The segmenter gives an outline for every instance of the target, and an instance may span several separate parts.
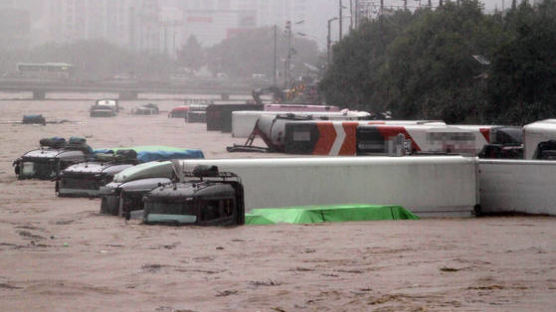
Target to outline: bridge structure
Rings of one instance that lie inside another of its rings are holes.
[[[54,81],[42,80],[0,80],[0,92],[32,92],[32,98],[35,100],[45,100],[48,93],[93,93],[97,92],[118,94],[119,100],[134,100],[138,99],[140,94],[145,93],[168,94],[176,95],[197,94],[220,95],[222,99],[226,99],[231,95],[249,95],[253,89],[261,87],[254,84],[243,83],[225,84],[219,81],[204,81],[182,82],[178,83],[174,82],[146,81],[129,82],[117,81],[88,81],[58,80]]]

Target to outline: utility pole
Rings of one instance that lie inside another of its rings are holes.
[[[360,15],[359,8],[359,0],[354,0],[355,2],[354,7],[355,7],[353,15],[354,15],[354,20],[355,28],[358,28],[359,22],[359,13]]]
[[[337,20],[338,18],[339,17],[335,17],[328,20],[328,25],[327,44],[327,63],[330,64],[330,58],[331,40],[331,22]]]
[[[291,22],[290,20],[286,21],[286,34],[288,38],[288,48],[287,55],[285,63],[284,82],[284,88],[288,88],[290,72],[291,52],[291,39],[292,35]]]
[[[343,4],[342,6],[342,0],[339,0],[339,39],[341,42],[342,38],[342,32],[343,34],[342,27],[342,22],[343,24],[342,18],[343,12],[342,14],[343,9],[342,11]]]
[[[274,32],[274,48],[273,67],[273,86],[276,86],[276,81],[277,63],[277,27],[275,24],[273,28]]]
[[[353,31],[354,22],[354,18],[353,5],[353,1],[355,0],[351,0],[349,1],[350,3],[350,8],[349,6],[350,12],[350,33],[352,29]]]

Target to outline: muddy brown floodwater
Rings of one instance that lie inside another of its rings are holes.
[[[91,101],[0,101],[0,311],[339,311],[553,311],[556,306],[556,217],[497,217],[462,219],[427,219],[415,221],[385,221],[303,225],[244,226],[230,228],[145,226],[133,220],[126,224],[123,219],[99,214],[100,199],[60,198],[55,197],[53,183],[48,181],[17,181],[10,163],[26,151],[37,147],[40,138],[51,136],[84,136],[94,148],[137,145],[167,145],[181,147],[201,148],[208,158],[281,156],[265,154],[228,154],[225,146],[244,141],[219,132],[206,132],[204,124],[186,124],[180,119],[168,119],[165,112],[155,116],[133,116],[128,112],[142,102],[122,102],[125,110],[115,118],[89,118],[88,111]],[[42,126],[10,124],[31,113],[41,113],[50,121],[66,119],[72,122]],[[161,110],[168,110],[181,103],[168,101],[158,101]]]

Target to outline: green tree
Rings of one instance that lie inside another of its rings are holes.
[[[546,0],[535,8],[525,2],[515,9],[510,11],[506,19],[506,27],[511,37],[499,47],[492,65],[491,78],[488,85],[489,97],[488,118],[493,121],[519,124],[523,124],[541,119],[552,118],[556,115],[556,0]]]
[[[388,57],[383,74],[383,79],[392,89],[393,96],[389,99],[388,106],[401,118],[441,119],[450,122],[482,122],[486,103],[484,99],[486,68],[474,59],[473,55],[480,55],[490,59],[496,46],[497,37],[501,32],[501,24],[494,19],[483,14],[481,4],[475,0],[466,0],[457,5],[449,2],[435,11],[426,11],[408,27],[404,33],[394,40],[388,50]]]
[[[367,20],[357,29],[353,31],[340,42],[333,46],[332,62],[328,68],[319,86],[321,92],[329,104],[345,107],[375,111],[380,111],[386,108],[386,101],[390,95],[390,88],[381,81],[383,68],[385,64],[387,48],[392,41],[403,31],[405,26],[413,20],[414,16],[408,11],[397,11],[391,16],[386,16],[378,20]]]

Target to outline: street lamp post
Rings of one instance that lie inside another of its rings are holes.
[[[342,2],[342,0],[339,0],[339,39],[341,42],[342,38],[342,33],[343,35],[342,26],[343,23],[342,18],[343,13],[342,11],[343,7]]]
[[[285,63],[285,72],[284,76],[285,80],[284,83],[286,88],[287,88],[290,81],[290,77],[291,75],[290,71],[293,47],[292,46],[292,22],[288,20],[287,22],[286,20],[286,31],[288,42],[288,48],[287,55]],[[296,22],[294,23],[297,25],[304,23],[304,19]]]
[[[334,17],[328,20],[328,25],[327,44],[327,62],[329,65],[330,61],[330,57],[331,39],[331,22],[338,20],[338,17]]]
[[[276,86],[277,65],[277,59],[276,61],[277,55],[277,27],[275,24],[273,28],[274,36],[274,44],[273,48],[274,52],[273,59],[273,86]]]

